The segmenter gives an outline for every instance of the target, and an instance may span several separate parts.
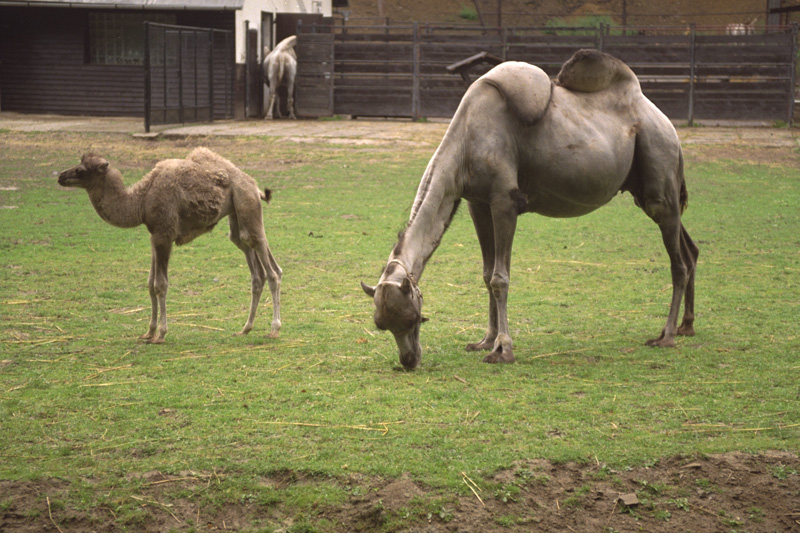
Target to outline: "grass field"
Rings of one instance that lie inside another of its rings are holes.
[[[406,218],[420,177],[435,145],[300,143],[253,137],[139,141],[123,135],[0,132],[0,431],[0,526],[26,527],[141,529],[229,529],[304,531],[347,530],[346,518],[331,511],[363,500],[391,481],[408,480],[425,490],[400,509],[385,510],[379,497],[368,505],[382,517],[375,524],[360,516],[361,529],[444,528],[459,522],[459,501],[505,504],[540,474],[520,475],[519,461],[541,460],[616,472],[651,467],[666,459],[732,452],[797,452],[800,442],[799,335],[800,297],[800,158],[795,150],[772,158],[762,148],[729,153],[711,148],[687,152],[689,206],[683,221],[702,252],[697,273],[697,337],[679,339],[675,349],[650,349],[642,344],[660,332],[670,303],[669,264],[656,226],[624,194],[596,213],[575,220],[522,216],[516,235],[508,307],[517,363],[492,367],[462,348],[482,337],[488,311],[477,242],[465,208],[457,216],[419,284],[425,296],[422,364],[415,372],[402,371],[391,335],[375,329],[371,304],[358,282],[374,283]],[[233,337],[246,320],[250,277],[242,254],[227,240],[227,223],[172,254],[168,300],[169,332],[165,345],[144,345],[137,338],[147,329],[149,244],[146,228],[122,230],[100,221],[83,191],[58,188],[54,173],[76,164],[86,149],[100,151],[132,184],[164,157],[183,157],[199,143],[216,150],[273,191],[273,202],[263,210],[271,248],[284,271],[281,338],[267,339],[271,311],[266,290],[254,330],[247,337]],[[501,529],[524,527],[526,513],[515,509],[489,516],[488,524]],[[797,468],[785,460],[781,463],[788,496],[800,497]],[[666,504],[642,512],[638,519],[659,521]],[[516,483],[498,483],[498,471],[517,471]],[[741,518],[742,530],[760,523]]]

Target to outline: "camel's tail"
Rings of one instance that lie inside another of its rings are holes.
[[[261,196],[262,201],[266,202],[264,203],[269,203],[271,200],[272,193],[270,189],[266,188],[265,188],[263,192],[260,196]]]
[[[680,182],[680,190],[679,197],[681,215],[687,208],[688,206],[688,193],[685,182],[684,173],[684,162],[682,153],[681,151],[679,158],[679,166],[678,171]]]

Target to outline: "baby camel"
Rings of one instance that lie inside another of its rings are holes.
[[[182,245],[209,231],[226,215],[229,219],[231,241],[244,252],[251,275],[251,300],[248,320],[239,335],[245,335],[252,329],[264,282],[268,280],[273,302],[273,315],[270,337],[277,337],[280,327],[280,287],[282,272],[268,247],[262,220],[261,200],[269,202],[271,193],[267,188],[262,192],[251,177],[222,157],[206,148],[196,148],[185,160],[173,159],[161,161],[142,180],[126,189],[119,171],[109,166],[109,161],[91,152],[82,156],[80,164],[59,174],[58,183],[63,186],[85,188],[92,204],[101,218],[114,226],[128,228],[145,224],[151,235],[152,258],[148,284],[152,307],[149,329],[142,337],[149,343],[163,343],[167,332],[166,297],[168,286],[168,264],[173,242]]]

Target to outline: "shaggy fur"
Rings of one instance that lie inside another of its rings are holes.
[[[90,153],[83,155],[80,164],[61,173],[58,179],[60,186],[85,188],[99,217],[114,226],[128,228],[144,224],[151,235],[152,260],[148,284],[152,306],[150,329],[141,337],[151,343],[163,343],[167,332],[166,309],[166,295],[168,287],[168,263],[173,243],[182,245],[211,230],[225,216],[229,217],[231,241],[243,251],[250,268],[252,285],[250,315],[240,334],[247,334],[252,328],[264,282],[268,279],[273,301],[273,316],[271,336],[277,336],[280,326],[279,297],[282,272],[269,249],[262,221],[261,201],[268,201],[271,195],[269,190],[260,191],[254,180],[226,159],[205,148],[197,148],[185,159],[171,159],[160,162],[141,180],[129,188],[125,187],[120,172],[99,155]]]

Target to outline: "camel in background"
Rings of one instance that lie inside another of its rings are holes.
[[[166,301],[168,286],[168,265],[173,243],[182,245],[211,230],[226,215],[229,219],[231,241],[244,252],[251,275],[251,301],[248,319],[239,335],[247,334],[252,328],[265,280],[269,282],[273,303],[273,315],[270,337],[277,337],[280,326],[280,287],[282,272],[269,249],[262,221],[261,201],[269,202],[271,194],[268,189],[260,191],[254,179],[217,154],[205,148],[196,148],[185,160],[169,159],[158,163],[153,170],[131,187],[125,188],[120,171],[111,167],[108,161],[96,154],[84,154],[79,165],[60,173],[58,183],[63,186],[86,189],[93,207],[103,220],[117,227],[130,228],[145,224],[151,235],[151,266],[148,282],[152,312],[148,330],[141,338],[150,343],[163,343],[167,332]]]
[[[273,110],[277,113],[278,117],[281,118],[280,104],[278,96],[278,90],[281,84],[285,82],[287,90],[287,107],[290,119],[296,119],[294,104],[294,90],[297,67],[297,59],[295,49],[297,36],[291,36],[284,39],[270,52],[266,49],[263,64],[264,79],[267,86],[269,96],[265,119],[273,119]]]
[[[503,62],[472,84],[465,94],[444,137],[422,177],[406,228],[394,248],[376,286],[361,285],[375,303],[374,320],[377,328],[393,332],[402,365],[412,370],[421,360],[422,294],[418,285],[426,265],[439,244],[462,198],[467,200],[483,257],[483,279],[489,295],[489,322],[483,339],[465,349],[491,351],[483,360],[490,363],[514,362],[507,315],[507,301],[512,244],[518,215],[529,212],[551,217],[574,217],[587,214],[608,203],[620,190],[630,192],[636,204],[659,226],[671,265],[672,299],[666,323],[659,336],[645,343],[650,346],[674,346],[676,335],[694,335],[695,269],[699,251],[680,221],[688,196],[684,180],[682,152],[677,132],[667,117],[643,95],[637,78],[625,63],[597,50],[580,50],[564,64],[554,84],[542,69],[522,62]],[[677,324],[680,305],[686,298],[682,324]]]
[[[726,29],[726,35],[750,35],[756,33],[755,24],[758,19],[757,17],[752,19],[746,23],[733,23],[727,24]]]

